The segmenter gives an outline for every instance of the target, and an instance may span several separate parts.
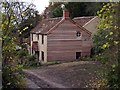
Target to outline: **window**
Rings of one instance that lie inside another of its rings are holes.
[[[76,59],[80,59],[81,55],[81,52],[76,52]]]
[[[42,44],[44,44],[44,35],[42,35]]]
[[[44,60],[44,53],[45,52],[41,51],[42,60]]]
[[[81,36],[81,32],[78,31],[76,34],[77,37],[80,37]]]
[[[37,38],[39,41],[39,35],[38,33]]]
[[[32,42],[33,40],[33,34],[31,35],[32,37]]]

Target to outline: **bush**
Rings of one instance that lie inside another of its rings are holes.
[[[27,58],[26,63],[25,61],[24,67],[36,67],[41,65],[42,64],[38,61],[36,59],[35,55],[30,56],[32,55],[28,55]]]
[[[80,60],[85,61],[93,61],[94,59],[95,58],[85,57],[81,57]]]
[[[20,88],[25,86],[25,84],[23,80],[24,76],[22,70],[22,68],[18,65],[6,65],[1,69],[3,69],[3,73],[2,76],[3,80],[2,81],[3,89],[6,89],[9,88],[7,89],[12,88]]]
[[[113,89],[118,88],[120,87],[120,78],[117,76],[119,76],[118,73],[118,66],[114,65],[113,65],[111,70],[108,74],[108,78],[107,76],[108,80],[108,84],[110,88],[115,88]]]
[[[28,54],[27,50],[23,48],[24,49],[22,49],[18,51],[17,50],[17,55],[19,59],[18,60],[19,64],[24,64],[26,61]]]
[[[27,56],[28,53],[26,49],[20,49],[22,50],[18,51],[18,55],[20,59],[21,58],[24,56]]]

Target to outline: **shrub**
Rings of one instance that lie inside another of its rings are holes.
[[[22,49],[18,51],[17,50],[17,55],[19,59],[18,60],[19,64],[24,64],[26,61],[28,54],[27,50],[23,48],[24,49]]]
[[[118,88],[120,87],[120,80],[118,76],[118,66],[114,65],[112,65],[112,69],[108,74],[108,78],[107,76],[108,80],[108,84],[110,88],[115,88],[113,89]]]
[[[20,59],[21,58],[24,56],[27,56],[28,53],[26,49],[20,49],[22,50],[18,51],[18,55]]]
[[[9,88],[7,89],[12,88],[20,88],[25,86],[25,84],[23,80],[24,76],[22,70],[21,66],[20,68],[19,65],[6,65],[2,68],[3,72],[2,76],[3,78],[2,82],[3,88],[3,89],[7,88],[5,89]]]
[[[24,67],[36,67],[41,65],[42,64],[38,61],[36,59],[35,55],[30,56],[32,55],[28,55],[27,58],[26,63],[25,61]]]
[[[80,60],[85,61],[93,61],[94,59],[95,58],[85,57],[81,57]]]

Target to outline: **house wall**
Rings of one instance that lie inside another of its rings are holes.
[[[30,33],[30,46],[31,46],[30,50],[30,54],[33,55],[35,54],[35,51],[32,50],[33,43],[34,41],[38,41],[38,35],[36,34]]]
[[[97,29],[98,21],[99,23],[99,18],[97,16],[92,19],[82,27],[86,28],[88,31],[92,32],[92,35],[96,33]]]
[[[31,56],[33,54],[32,51],[32,42],[33,44],[32,37],[32,32],[30,35],[30,47],[31,45],[30,52]]]
[[[38,41],[38,35],[37,34],[33,34],[33,41]]]
[[[32,46],[33,42],[38,41],[38,45],[39,57],[39,61],[42,62],[47,62],[47,37],[48,36],[44,35],[44,43],[42,45],[42,35],[38,34],[35,34],[31,33],[30,36],[31,41],[30,39],[31,43],[30,41],[31,46],[30,50],[31,48],[30,53],[32,55],[36,54],[35,53],[35,52],[36,51],[32,50]],[[44,53],[44,60],[42,60],[41,52],[43,51]],[[38,37],[38,35],[39,35],[39,36]]]
[[[42,45],[42,35],[39,35],[38,45],[39,47],[38,46],[39,50],[39,55],[40,53],[39,58],[39,60],[42,62],[47,62],[47,37],[48,36],[44,35],[44,43]],[[42,50],[44,53],[44,60],[42,60],[42,55],[41,54]]]
[[[51,32],[52,33],[48,35],[47,42],[47,59],[48,61],[61,60],[75,60],[76,58],[76,52],[81,52],[81,55],[84,56],[89,56],[90,54],[91,46],[91,42],[90,38],[91,38],[89,34],[77,27],[76,25],[72,23],[68,20],[66,20],[61,24],[56,28],[56,29]],[[77,37],[76,34],[77,31],[79,31],[83,34],[82,35],[81,37]]]

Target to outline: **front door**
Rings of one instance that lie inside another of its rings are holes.
[[[76,59],[80,59],[81,55],[81,52],[76,52]]]
[[[44,61],[44,53],[45,52],[41,51],[42,60]]]

